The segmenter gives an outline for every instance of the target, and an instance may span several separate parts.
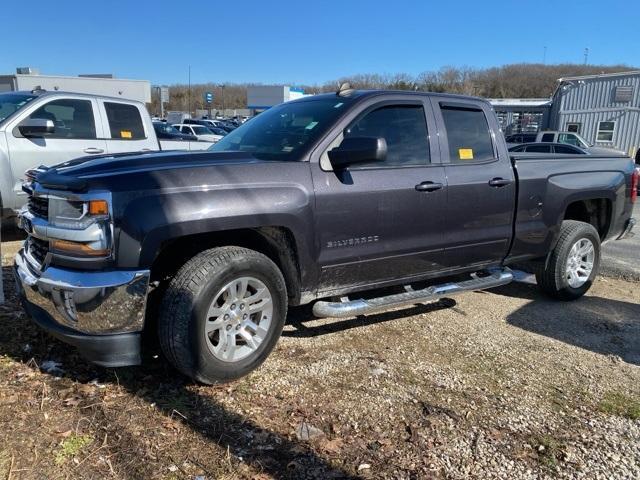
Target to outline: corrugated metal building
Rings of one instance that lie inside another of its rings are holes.
[[[589,142],[599,146],[616,148],[628,152],[631,156],[640,155],[639,149],[640,145],[640,70],[619,73],[559,78],[557,90],[553,94],[549,128],[555,130],[577,132]]]
[[[547,98],[535,99],[500,98],[502,99],[488,99],[493,106],[504,134],[508,135],[520,133],[536,133],[542,130],[548,129],[551,106],[551,99]]]

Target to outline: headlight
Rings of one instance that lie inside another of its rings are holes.
[[[68,256],[81,257],[105,257],[111,255],[111,228],[108,202],[104,199],[88,200],[71,200],[55,198],[49,198],[48,216],[51,229],[50,246],[52,253]],[[54,233],[56,229],[60,230]]]
[[[50,225],[55,227],[76,230],[84,230],[90,225],[99,221],[108,219],[109,214],[107,200],[74,201],[64,199],[50,198],[49,203],[48,221]]]

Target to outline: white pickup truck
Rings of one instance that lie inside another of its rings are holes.
[[[198,150],[207,148],[212,144],[207,142],[194,142],[159,141],[154,130],[150,116],[144,104],[135,101],[92,95],[53,91],[36,90],[0,93],[0,210],[2,218],[13,215],[26,201],[26,194],[21,190],[25,170],[42,165],[49,166],[82,156],[144,151],[173,150]]]

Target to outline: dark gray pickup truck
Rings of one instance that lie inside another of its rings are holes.
[[[288,306],[312,303],[316,316],[349,317],[505,284],[513,279],[512,265],[529,265],[542,289],[560,300],[577,299],[589,289],[598,271],[601,242],[626,236],[635,223],[631,215],[638,179],[633,162],[627,157],[510,155],[490,104],[478,98],[413,92],[355,91],[345,86],[334,94],[317,95],[273,107],[245,124],[203,153],[166,152],[74,160],[54,167],[35,169],[27,175],[28,206],[20,213],[20,224],[30,235],[16,258],[17,283],[27,311],[47,332],[78,348],[86,358],[107,367],[140,363],[144,335],[156,336],[166,357],[178,370],[201,382],[212,383],[236,378],[259,366],[273,349],[285,322]],[[390,286],[407,287],[381,290],[382,296],[355,293]]]

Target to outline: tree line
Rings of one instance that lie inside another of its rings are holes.
[[[320,85],[294,85],[302,88],[308,93],[319,93],[335,91],[342,82],[349,82],[354,88],[365,89],[388,89],[442,92],[472,95],[490,98],[545,98],[551,96],[557,84],[557,80],[562,77],[627,71],[635,68],[625,65],[604,66],[600,65],[559,64],[552,65],[540,64],[510,64],[497,67],[479,68],[446,66],[437,71],[424,72],[417,75],[403,73],[389,74],[358,74],[339,78]],[[223,86],[219,84],[206,83],[193,85],[175,84],[170,86],[170,100],[165,106],[165,110],[193,111],[208,108],[219,109],[238,109],[247,107],[247,87],[257,84],[245,83],[230,83]],[[152,91],[151,113],[160,113],[157,91]],[[204,97],[205,92],[214,92],[214,102],[210,105],[206,104]]]

